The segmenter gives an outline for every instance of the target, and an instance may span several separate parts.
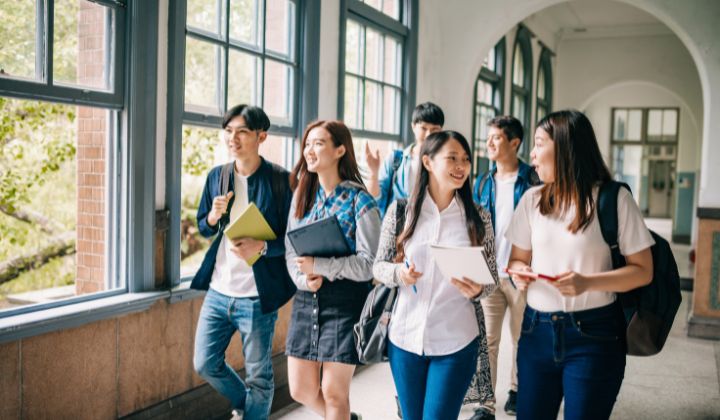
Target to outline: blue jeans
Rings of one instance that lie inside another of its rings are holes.
[[[388,357],[404,420],[457,420],[463,401],[475,370],[478,351],[478,341],[474,340],[464,348],[453,354],[441,356],[421,356],[404,350],[394,345],[388,339]]]
[[[273,373],[271,359],[272,343],[277,312],[262,314],[259,298],[233,298],[224,295],[210,288],[206,294],[198,321],[195,340],[194,361],[194,368],[214,389],[230,400],[233,408],[243,410],[245,420],[265,419],[269,417],[274,390]],[[243,344],[242,349],[245,361],[246,378],[245,383],[225,360],[225,352],[235,331],[239,331]]]
[[[604,307],[575,312],[539,312],[528,306],[525,311],[521,335],[518,346],[518,392],[517,419],[556,419],[561,401],[565,398],[564,415],[565,420],[582,419],[609,419],[622,383],[626,363],[624,335],[624,322],[621,311],[614,303]]]

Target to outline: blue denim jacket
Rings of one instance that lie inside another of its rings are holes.
[[[279,238],[267,242],[267,253],[256,262],[252,267],[263,313],[268,313],[278,309],[294,295],[296,289],[286,269],[284,237],[292,196],[289,184],[289,173],[285,171],[287,182],[282,189],[286,192],[283,197],[273,197],[271,183],[273,170],[270,163],[262,159],[261,165],[248,179],[248,202],[254,202]],[[220,223],[211,227],[207,221],[214,197],[220,195],[220,180],[222,166],[217,166],[209,172],[198,208],[197,219],[199,231],[202,236],[208,238],[216,235],[215,239],[208,250],[200,267],[192,281],[191,288],[205,291],[209,288],[222,235],[218,233]],[[230,176],[229,190],[234,191],[234,177]],[[231,208],[234,200],[234,196],[227,207]],[[278,205],[281,211],[277,210]]]
[[[410,179],[410,172],[412,160],[412,156],[411,152],[413,145],[401,150],[394,150],[385,160],[382,166],[378,177],[379,181],[380,195],[375,197],[380,213],[382,219],[388,207],[394,200],[406,198],[412,193],[412,187],[411,183],[415,181]],[[401,160],[395,177],[395,181],[393,184],[393,162],[398,154]]]
[[[498,169],[493,165],[488,175],[488,178],[483,187],[483,191],[479,191],[481,180],[485,174],[479,174],[475,181],[473,188],[473,198],[476,204],[480,205],[489,211],[492,218],[493,228],[495,228],[495,204],[496,186],[494,176]],[[513,207],[516,208],[522,196],[530,187],[541,183],[534,169],[529,165],[519,160],[518,174],[514,189],[514,194]]]

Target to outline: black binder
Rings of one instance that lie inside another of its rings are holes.
[[[288,238],[295,251],[298,256],[329,257],[342,257],[350,255],[351,251],[338,221],[334,215],[308,224],[287,232]]]

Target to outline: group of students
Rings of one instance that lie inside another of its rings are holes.
[[[531,167],[516,157],[524,135],[521,123],[511,116],[491,119],[486,149],[494,167],[471,183],[471,147],[461,133],[443,130],[444,116],[440,107],[428,102],[415,107],[411,124],[416,141],[404,150],[394,151],[384,161],[366,145],[365,159],[370,170],[367,188],[360,174],[349,129],[340,121],[315,121],[306,128],[300,144],[301,156],[290,174],[258,154],[271,123],[261,108],[238,104],[223,117],[224,138],[232,161],[232,175],[224,183],[222,165],[209,172],[197,213],[200,234],[215,237],[191,286],[207,290],[196,330],[194,365],[196,371],[233,404],[233,418],[268,419],[274,388],[271,354],[277,310],[294,296],[286,343],[290,396],[326,419],[360,419],[349,404],[350,382],[359,361],[352,332],[375,280],[398,290],[389,326],[387,353],[397,393],[398,412],[405,420],[457,419],[463,403],[478,404],[471,420],[494,419],[498,348],[504,315],[509,308],[514,355],[506,412],[522,419],[556,419],[562,399],[566,419],[609,418],[622,381],[625,367],[624,321],[614,295],[649,283],[652,275],[651,236],[631,195],[622,189],[618,199],[619,247],[628,265],[613,271],[609,249],[602,238],[596,215],[598,186],[611,180],[589,120],[578,111],[561,111],[549,114],[536,125]],[[336,217],[351,251],[349,256],[329,258],[296,254],[284,233],[327,217]],[[480,285],[482,279],[444,277],[428,252],[433,244],[456,246],[484,246],[494,285]],[[243,238],[230,240],[221,232],[250,202],[255,203],[279,239],[268,241]],[[244,382],[225,360],[225,352],[235,331],[241,335],[246,375]],[[261,255],[253,265],[245,262]]]

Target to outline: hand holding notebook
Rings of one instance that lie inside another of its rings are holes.
[[[492,274],[488,265],[484,247],[461,247],[434,245],[430,245],[430,252],[435,262],[440,269],[443,275],[449,279],[454,278],[460,279],[465,278],[479,284],[488,284],[492,285],[496,284],[495,278]]]
[[[264,241],[277,239],[275,234],[260,211],[255,204],[251,202],[245,209],[236,219],[232,221],[224,231],[225,236],[230,240],[234,240],[242,238],[250,238]],[[247,264],[251,266],[261,257],[259,253],[254,256],[246,260]]]

